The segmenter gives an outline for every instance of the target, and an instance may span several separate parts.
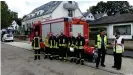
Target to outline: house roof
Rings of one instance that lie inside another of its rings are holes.
[[[100,19],[98,18],[104,17],[102,16],[106,13],[100,13],[98,14],[91,14],[93,15],[95,19]],[[83,16],[85,17],[88,16],[89,13],[92,13],[90,11],[88,12],[83,12]]]
[[[111,16],[106,16],[99,19],[93,21],[88,24],[92,25],[96,25],[107,24],[122,23],[129,22],[133,22],[133,14],[129,13],[125,14],[123,14]]]
[[[82,13],[85,18],[88,14],[87,12],[86,12],[84,12]]]
[[[62,1],[52,1],[50,2],[49,2],[41,6],[34,9],[30,14],[34,14],[35,14],[34,16],[29,18],[28,19],[28,15],[24,20],[26,20],[38,17],[44,15],[52,13],[58,6]],[[39,11],[39,10],[43,10],[43,13],[39,15],[37,15],[35,13]]]
[[[84,12],[82,13],[84,17],[88,16],[88,14],[92,12],[88,11],[86,12]]]
[[[97,19],[98,19],[102,17],[105,13],[101,13],[99,14],[93,14],[96,20]]]

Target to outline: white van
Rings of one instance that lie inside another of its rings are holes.
[[[10,41],[13,42],[14,40],[13,34],[4,34],[3,38],[2,39],[3,42],[9,41],[10,43]]]

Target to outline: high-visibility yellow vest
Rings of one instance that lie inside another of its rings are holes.
[[[102,39],[99,33],[97,36],[97,45],[96,45],[98,48],[99,50],[101,47],[101,45]],[[104,35],[104,44],[106,50],[107,44],[107,37],[108,36]]]
[[[33,49],[37,50],[40,49],[40,38],[38,37],[34,37],[34,44]],[[37,42],[37,46],[36,44]],[[36,42],[36,40],[37,40],[37,41]]]
[[[44,43],[46,47],[49,47],[48,41],[49,39],[47,36],[44,40]]]
[[[116,53],[123,53],[124,51],[124,45],[116,45],[114,46],[113,47],[113,51]],[[117,42],[119,39],[119,41],[123,41],[122,40],[120,37],[118,40],[117,38]],[[115,41],[114,40],[114,42],[115,42]],[[120,42],[120,44],[121,44],[121,43]]]

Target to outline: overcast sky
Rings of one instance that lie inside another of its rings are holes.
[[[51,0],[6,0],[6,2],[8,5],[9,9],[11,9],[13,11],[18,12],[18,17],[21,18],[25,15],[28,14],[34,9],[50,1]],[[100,0],[86,0],[88,1],[82,0],[76,0],[74,1],[78,2],[79,7],[82,12],[85,12],[89,7],[97,4]],[[133,0],[128,0],[128,1],[132,6],[133,4]],[[104,1],[106,0],[102,0]]]

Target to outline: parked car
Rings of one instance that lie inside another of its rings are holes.
[[[2,39],[3,42],[13,42],[14,40],[13,34],[4,34],[4,35]]]

